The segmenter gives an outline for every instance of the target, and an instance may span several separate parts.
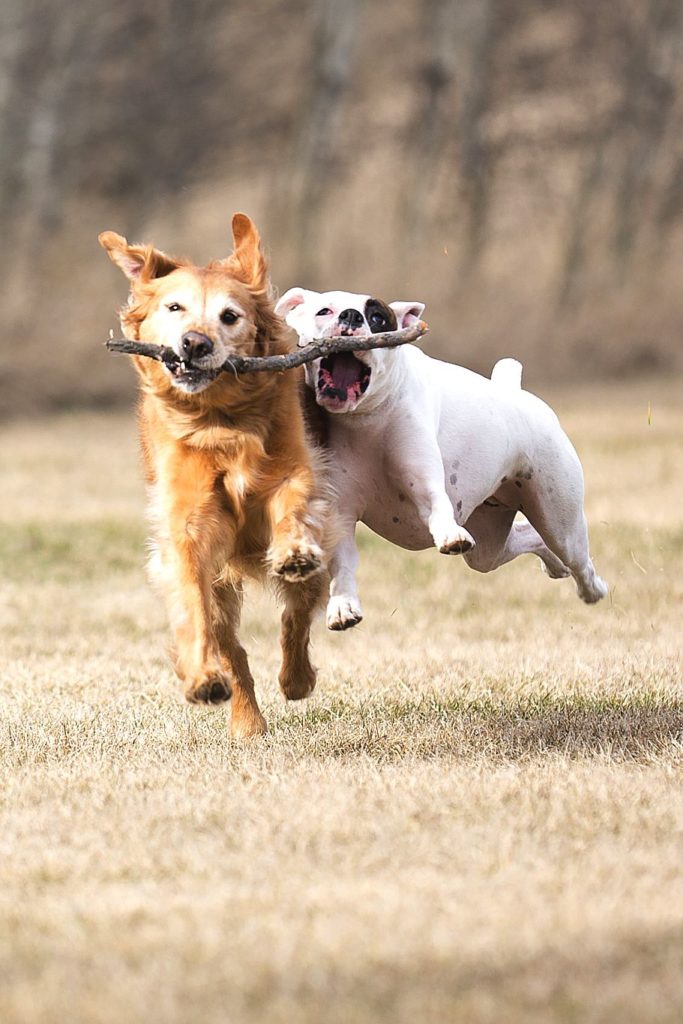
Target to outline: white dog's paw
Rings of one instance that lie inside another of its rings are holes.
[[[569,577],[571,573],[568,567],[556,556],[551,551],[540,556],[541,562],[541,566],[546,575],[551,579],[561,579]]]
[[[435,540],[440,553],[445,554],[462,554],[472,550],[475,546],[475,540],[467,530],[462,527],[455,524],[446,535]]]
[[[609,593],[609,585],[599,576],[593,572],[588,579],[577,579],[577,589],[579,596],[585,603],[590,604],[596,603],[607,596]]]
[[[358,624],[364,617],[359,603],[353,599],[346,596],[341,595],[331,597],[327,605],[326,620],[327,628],[336,631],[346,630]]]

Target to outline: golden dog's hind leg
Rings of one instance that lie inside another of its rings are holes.
[[[280,687],[283,694],[288,700],[298,700],[308,697],[313,691],[316,681],[316,672],[310,661],[309,652],[310,627],[315,610],[321,604],[325,590],[326,577],[317,575],[299,584],[283,583],[280,589],[286,600],[281,622],[281,635],[282,663],[279,679]]]
[[[273,573],[290,582],[301,582],[323,568],[323,550],[320,542],[322,516],[317,514],[316,503],[313,499],[313,477],[310,470],[302,470],[297,474],[292,474],[280,485],[270,498],[268,505],[272,536],[268,557]]]
[[[258,706],[255,694],[254,683],[249,667],[246,653],[239,640],[237,632],[239,626],[242,597],[241,584],[233,585],[229,583],[219,582],[214,585],[214,610],[216,625],[216,634],[222,657],[229,670],[232,684],[232,707],[231,734],[233,738],[248,738],[266,733],[266,724]]]

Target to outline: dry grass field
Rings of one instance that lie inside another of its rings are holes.
[[[366,619],[357,630],[337,636],[315,628],[319,691],[304,705],[284,706],[276,692],[277,612],[269,597],[249,595],[242,630],[271,732],[264,741],[242,747],[228,740],[228,709],[197,709],[181,702],[166,656],[164,610],[145,582],[143,501],[131,415],[72,415],[2,426],[0,522],[0,1019],[4,1024],[193,1022],[243,1024],[405,1024],[409,1022],[679,1022],[683,1017],[683,683],[680,652],[683,589],[683,381],[605,387],[551,395],[585,463],[593,549],[598,569],[612,585],[611,598],[591,609],[578,602],[570,581],[549,581],[531,556],[484,577],[437,553],[408,554],[364,533],[361,581]]]

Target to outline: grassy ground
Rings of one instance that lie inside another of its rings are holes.
[[[530,557],[483,577],[436,553],[407,554],[364,533],[361,581],[366,620],[349,635],[315,634],[320,688],[305,705],[286,707],[277,697],[276,611],[269,598],[251,594],[242,630],[271,732],[265,741],[246,747],[230,744],[226,710],[197,709],[181,702],[165,656],[167,637],[163,610],[144,580],[144,524],[132,416],[73,416],[3,427],[0,515],[0,980],[2,1024],[148,1022],[380,1022],[679,1021],[683,1013],[683,687],[680,638],[683,603],[683,412],[680,381],[553,396],[585,463],[594,560],[612,586],[611,598],[592,609],[579,603],[570,581],[549,581]]]

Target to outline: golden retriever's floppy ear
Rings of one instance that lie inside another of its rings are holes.
[[[266,260],[262,248],[259,234],[253,222],[246,214],[236,213],[232,220],[232,228],[234,243],[234,250],[229,258],[228,263],[237,277],[255,291],[264,291],[268,286],[268,270]]]
[[[122,236],[112,231],[104,231],[98,237],[99,244],[107,251],[109,256],[132,282],[139,282],[143,283],[153,279],[165,276],[177,268],[182,264],[150,245],[132,245]]]

